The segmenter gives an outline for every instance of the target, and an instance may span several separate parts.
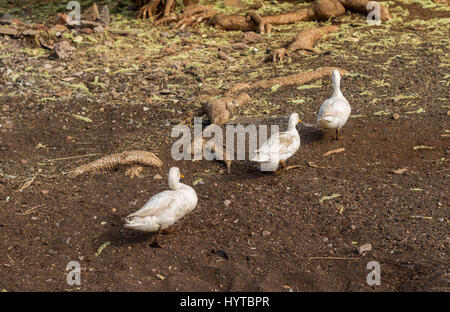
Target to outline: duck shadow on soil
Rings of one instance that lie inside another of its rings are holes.
[[[108,224],[112,225],[108,229],[93,240],[94,245],[96,246],[99,244],[109,241],[111,246],[127,246],[145,243],[151,244],[156,236],[156,232],[145,232],[135,231],[128,229],[124,227],[125,222],[123,219],[124,216],[116,215],[111,215]]]

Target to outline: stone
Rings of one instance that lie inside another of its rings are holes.
[[[98,26],[93,29],[94,33],[104,33],[105,31],[104,27],[102,26]]]
[[[110,16],[110,11],[108,6],[106,5],[102,5],[100,6],[99,7],[99,18],[100,22],[101,22],[106,25],[109,25],[110,21],[111,21]]]
[[[358,247],[358,251],[360,255],[361,255],[366,252],[370,252],[372,249],[372,247],[370,243],[366,244],[365,244]]]
[[[75,49],[73,46],[71,46],[69,42],[65,41],[60,41],[54,45],[54,50],[59,59],[66,59],[70,57],[74,53]]]

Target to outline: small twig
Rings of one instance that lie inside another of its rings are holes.
[[[321,155],[325,157],[326,156],[328,156],[332,154],[340,153],[345,151],[345,148],[337,148],[339,149],[332,150],[327,152]]]
[[[310,257],[309,260],[357,260],[361,258],[357,258],[341,257]]]
[[[91,153],[93,154],[88,154],[76,156],[67,157],[51,159],[45,160],[47,162],[57,161],[64,160],[79,158],[93,156],[102,155],[99,153]]]
[[[38,173],[36,174],[29,180],[22,185],[16,192],[21,192],[30,186],[38,175]]]
[[[288,166],[287,165],[286,170],[296,169],[304,166],[300,165],[290,165],[292,166]]]
[[[44,206],[47,204],[43,204],[39,205],[29,209],[22,213],[17,213],[20,215],[26,215],[31,213],[36,209],[40,207]]]

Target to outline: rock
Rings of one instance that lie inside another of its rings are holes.
[[[94,3],[87,9],[82,13],[81,17],[83,20],[94,21],[95,21],[100,18],[100,14],[99,11],[98,6]]]
[[[210,252],[214,254],[215,254],[220,257],[225,259],[228,260],[229,258],[225,251],[221,250],[215,251],[214,249]]]
[[[2,21],[4,21],[11,22],[11,21],[13,18],[13,16],[8,13],[4,13],[0,19]]]
[[[22,32],[22,35],[29,36],[34,36],[39,34],[42,32],[39,30],[31,29],[27,29]]]
[[[57,253],[57,251],[53,250],[49,249],[51,250],[46,251],[48,252],[48,254],[52,255],[56,255]]]
[[[54,34],[58,37],[60,36],[62,32],[68,31],[68,28],[64,25],[58,24],[56,25],[51,28],[50,29],[51,32],[56,33]]]
[[[372,249],[372,248],[371,244],[366,244],[359,246],[358,249],[359,254],[361,255],[366,252],[370,252]]]
[[[15,36],[18,36],[20,33],[17,29],[8,27],[0,27],[0,34]]]
[[[105,31],[104,27],[102,26],[98,26],[93,29],[94,33],[104,33]]]
[[[66,14],[62,13],[58,13],[57,15],[57,19],[56,23],[62,25],[68,25],[69,23],[69,18]]]
[[[91,28],[85,27],[86,28],[82,28],[81,27],[80,32],[86,34],[91,34],[95,31]]]
[[[243,41],[246,43],[259,43],[263,41],[263,37],[260,35],[254,32],[250,31],[251,32],[245,32],[243,37]]]
[[[110,21],[110,11],[108,6],[106,5],[102,5],[100,6],[99,7],[99,13],[100,17],[99,18],[100,22],[101,22],[106,25],[109,25]]]
[[[163,179],[161,175],[157,174],[152,178],[155,180],[162,180]]]
[[[235,43],[231,45],[232,48],[236,50],[243,50],[247,49],[247,45],[245,43],[239,42],[237,43]]]
[[[61,41],[57,43],[56,43],[54,47],[54,50],[59,59],[65,59],[69,58],[73,54],[75,50],[73,46],[71,46],[69,42],[65,41]]]
[[[49,194],[49,191],[47,190],[41,190],[41,194],[44,195],[44,196]]]
[[[222,60],[228,60],[228,56],[222,51],[218,51],[217,57]]]
[[[49,49],[54,49],[55,41],[56,37],[50,33],[45,31],[45,32],[43,31],[38,33],[38,40],[42,47]]]
[[[265,229],[262,233],[263,236],[265,237],[270,235],[272,233],[270,231],[266,230]]]
[[[227,208],[231,203],[231,201],[229,200],[225,200],[224,203],[224,204]]]
[[[398,113],[394,113],[392,116],[393,119],[396,120],[400,119],[400,115]]]

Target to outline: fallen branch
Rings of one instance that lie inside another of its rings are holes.
[[[140,7],[138,11],[137,16],[136,18],[141,19],[152,18],[150,17],[156,16],[156,17],[161,14],[160,9],[160,5],[162,1],[163,0],[149,0],[151,1],[145,0],[135,0],[134,2]]]
[[[213,142],[210,142],[205,139],[202,133],[202,136],[197,137],[192,143],[193,148],[191,154],[195,155],[200,152],[202,152],[205,148],[214,155],[214,159],[218,161],[223,162],[226,166],[228,175],[231,173],[231,165],[232,161],[224,149],[224,147],[217,144]],[[214,125],[210,125],[203,130],[203,132],[207,132],[209,127]],[[201,149],[200,151],[197,149]]]
[[[273,78],[249,84],[247,83],[240,83],[235,85],[228,90],[226,94],[232,94],[246,90],[250,89],[259,88],[269,88],[275,85],[285,86],[292,85],[301,85],[309,82],[316,79],[331,75],[333,70],[339,70],[341,75],[345,75],[348,72],[344,69],[335,67],[323,67],[312,71],[303,73],[280,77]]]
[[[87,173],[96,173],[101,171],[105,171],[114,169],[120,166],[129,165],[141,165],[146,166],[161,167],[163,164],[161,160],[154,154],[150,152],[144,151],[137,150],[133,151],[126,151],[121,153],[109,155],[99,159],[92,162],[78,167],[69,173],[69,177],[74,178],[82,174]]]
[[[266,33],[270,33],[272,27],[270,23],[269,23],[265,20],[257,13],[255,11],[251,11],[247,16],[247,21],[253,20],[257,25],[258,27],[258,31],[262,34]]]
[[[245,91],[256,88],[270,88],[275,85],[285,86],[290,85],[301,85],[322,77],[330,75],[332,71],[336,69],[344,76],[347,72],[345,69],[334,67],[323,67],[314,71],[286,76],[273,78],[253,83],[239,83],[233,86],[225,93],[223,97],[207,101],[203,106],[203,108],[212,124],[220,125],[227,122],[230,118],[230,114],[233,108],[241,106],[249,102],[251,99],[249,95]]]
[[[284,57],[289,55],[290,53],[300,51],[298,52],[302,54],[306,54],[309,52],[320,54],[322,52],[319,50],[314,48],[315,43],[326,35],[331,32],[337,31],[340,28],[336,26],[327,26],[319,28],[313,27],[302,31],[298,34],[294,40],[287,48],[283,48],[275,49],[273,52],[272,59],[275,63],[277,60],[282,61]]]
[[[367,8],[368,3],[372,1],[373,0],[338,0],[346,9],[366,15],[372,10]],[[392,17],[388,10],[383,4],[379,3],[380,7],[380,17],[382,21],[386,21],[391,19]]]
[[[212,124],[216,124],[219,125],[224,123],[229,120],[230,113],[233,108],[241,106],[249,102],[251,99],[249,95],[245,93],[241,93],[237,96],[227,96],[209,101],[204,104],[203,108]]]
[[[183,12],[177,15],[171,15],[165,16],[155,21],[154,23],[155,27],[157,25],[165,24],[173,22],[177,22],[177,25],[173,28],[179,28],[184,25],[184,27],[191,25],[195,22],[200,22],[208,19],[218,13],[212,10],[213,6],[211,5],[193,5],[195,6],[190,6],[186,8]]]
[[[256,31],[261,30],[267,31],[267,25],[280,25],[296,23],[302,21],[311,21],[316,20],[320,21],[327,20],[332,17],[343,15],[345,12],[345,8],[336,0],[319,0],[304,9],[293,12],[261,17],[251,13],[248,16],[252,17],[247,19],[247,16],[218,14],[211,19],[210,23],[219,29],[226,30]]]

